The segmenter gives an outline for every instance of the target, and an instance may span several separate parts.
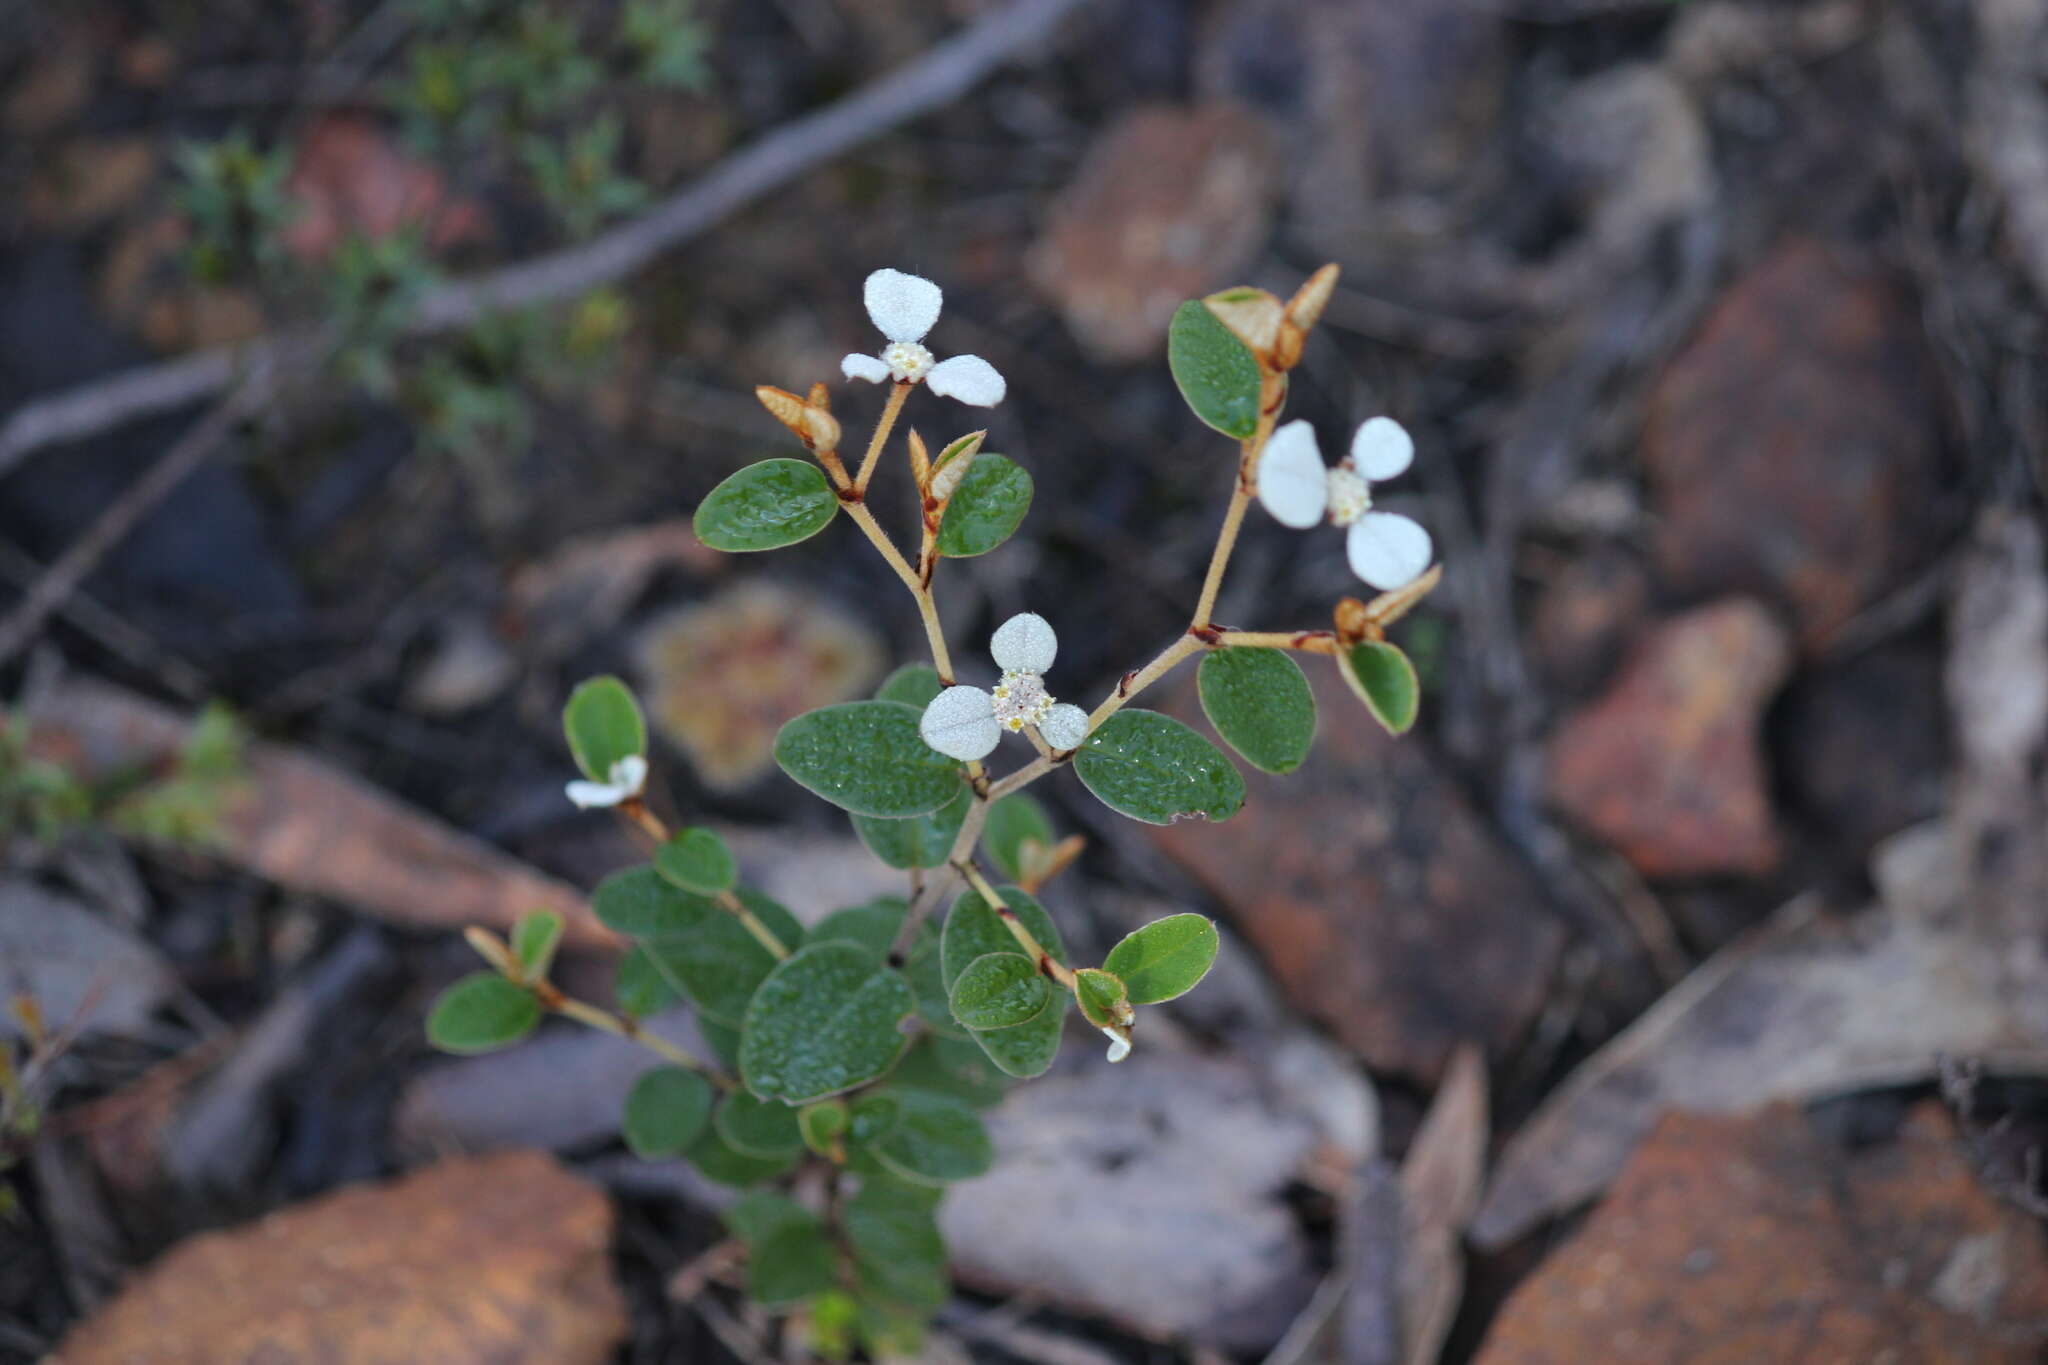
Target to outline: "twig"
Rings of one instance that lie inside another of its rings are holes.
[[[583,243],[478,277],[438,287],[424,295],[407,329],[417,335],[462,328],[495,313],[572,297],[630,275],[653,259],[813,168],[905,121],[946,106],[998,67],[1027,52],[1085,0],[1016,0],[890,74],[812,114],[793,120],[735,153],[649,211]],[[278,351],[306,341],[305,333],[289,332],[122,373],[25,405],[0,428],[0,476],[42,445],[85,438],[140,418],[188,406],[227,388],[242,370],[277,358]]]

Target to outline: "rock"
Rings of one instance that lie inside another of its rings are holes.
[[[1672,877],[1761,873],[1772,869],[1780,855],[1759,736],[1762,712],[1790,668],[1790,643],[1766,610],[1752,601],[1734,598],[1668,621],[1640,644],[1604,696],[1566,721],[1550,743],[1549,796],[1574,822],[1614,846],[1646,877]]]
[[[1946,1112],[1930,1101],[1911,1112],[1894,1142],[1848,1152],[1823,1137],[1789,1104],[1734,1118],[1675,1113],[1660,1124],[1585,1226],[1511,1295],[1476,1358],[1478,1365],[1551,1365],[1596,1360],[1617,1365],[1662,1365],[1677,1360],[1763,1365],[1895,1361],[1926,1365],[2015,1365],[2039,1361],[2048,1345],[2048,1252],[2039,1227],[2022,1212],[1997,1200],[1974,1178]]]
[[[1913,307],[1895,283],[1815,241],[1795,238],[1780,245],[1725,292],[1701,329],[1655,384],[1648,407],[1642,450],[1660,524],[1654,547],[1656,562],[1674,587],[1689,594],[1752,593],[1780,602],[1792,613],[1801,645],[1810,651],[1926,557],[1939,481],[1940,405]]]
[[[150,946],[74,900],[51,894],[28,880],[0,880],[0,1000],[24,993],[35,1001],[51,1034],[133,1035],[142,1030],[155,1010],[168,999],[178,984],[169,967]],[[11,1011],[0,1008],[0,1040],[15,1036],[19,1026]]]
[[[1225,823],[1147,827],[1156,843],[1209,887],[1279,979],[1287,996],[1374,1067],[1425,1079],[1436,1077],[1460,1041],[1476,1041],[1495,1055],[1513,1042],[1541,1004],[1563,936],[1531,876],[1494,837],[1419,739],[1384,737],[1328,666],[1308,668],[1323,717],[1317,748],[1299,770],[1281,779],[1246,771],[1249,794],[1244,810]],[[1184,693],[1179,712],[1194,719]]]
[[[286,187],[297,211],[282,233],[287,250],[303,262],[325,261],[352,235],[381,240],[413,227],[426,227],[429,246],[437,250],[484,239],[490,231],[486,209],[475,199],[454,195],[439,171],[400,147],[369,120],[351,113],[321,114],[300,141]]]
[[[1274,159],[1260,122],[1230,105],[1206,105],[1188,110],[1149,106],[1128,114],[1098,137],[1072,184],[1058,195],[1026,264],[1032,282],[1052,299],[1081,343],[1106,360],[1124,362],[1155,356],[1173,312],[1183,300],[1231,285],[1266,241],[1271,219]]]
[[[1859,866],[1882,839],[1939,813],[1947,758],[1938,651],[1924,643],[1900,642],[1820,666],[1794,680],[1773,721],[1788,799]]]
[[[611,1360],[627,1329],[623,1297],[611,1278],[612,1212],[602,1193],[537,1153],[515,1152],[488,1158],[448,1160],[390,1184],[351,1187],[235,1230],[202,1234],[180,1243],[65,1340],[48,1365],[194,1365],[260,1361],[270,1365],[373,1365],[423,1359],[455,1365],[594,1365]]]

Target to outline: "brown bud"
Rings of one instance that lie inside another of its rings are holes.
[[[1085,837],[1077,834],[1067,837],[1049,849],[1036,839],[1025,839],[1019,845],[1017,852],[1019,868],[1018,882],[1021,888],[1034,895],[1045,885],[1076,861],[1087,845]]]
[[[913,475],[916,486],[921,492],[927,489],[930,476],[930,461],[926,446],[920,435],[913,427],[908,434],[908,446]]]
[[[1374,634],[1402,618],[1430,593],[1441,581],[1442,565],[1438,564],[1403,587],[1381,594],[1366,606],[1366,615]]]
[[[978,454],[987,432],[981,431],[958,438],[941,450],[935,461],[928,492],[931,498],[942,503],[950,498]]]
[[[842,434],[840,425],[827,409],[815,406],[808,406],[804,409],[803,434],[812,448],[821,451],[837,451]]]
[[[807,406],[803,400],[794,394],[776,387],[763,385],[757,387],[755,391],[757,398],[770,413],[801,439],[807,439],[805,425]]]
[[[1263,365],[1270,364],[1273,349],[1284,315],[1283,306],[1276,296],[1264,290],[1242,287],[1223,291],[1206,297],[1203,301],[1213,315],[1250,348]]]
[[[1287,304],[1285,310],[1287,320],[1305,333],[1315,326],[1332,294],[1341,270],[1335,263],[1329,263],[1317,270],[1301,285]]]
[[[829,392],[825,383],[821,381],[813,384],[809,391],[807,402],[809,406],[829,413]]]
[[[1371,637],[1374,633],[1369,607],[1366,603],[1354,597],[1344,597],[1336,606],[1334,613],[1334,626],[1339,642],[1347,648]]]

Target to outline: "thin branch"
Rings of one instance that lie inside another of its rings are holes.
[[[623,278],[746,206],[886,130],[950,104],[997,68],[1026,54],[1086,0],[1020,0],[990,14],[906,65],[832,104],[765,134],[644,214],[575,246],[426,293],[408,327],[416,335],[464,328],[494,313],[570,298]],[[140,418],[189,406],[229,387],[240,373],[277,358],[280,350],[306,343],[307,333],[292,331],[121,373],[26,405],[0,426],[0,476],[41,446],[89,437]]]

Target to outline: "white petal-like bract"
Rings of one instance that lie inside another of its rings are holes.
[[[579,809],[589,809],[616,806],[632,793],[615,784],[578,780],[569,782],[565,789],[568,797]]]
[[[935,394],[951,398],[973,406],[992,407],[1001,402],[1006,394],[1006,383],[1000,373],[988,362],[972,354],[948,358],[931,368],[925,380],[927,388]]]
[[[993,697],[984,690],[968,686],[953,686],[942,691],[929,703],[920,720],[920,735],[931,748],[950,757],[964,761],[982,758],[996,747],[1002,733],[993,715]]]
[[[648,771],[647,761],[642,755],[630,754],[615,761],[608,773],[609,784],[622,788],[628,795],[638,795],[644,787]]]
[[[943,295],[939,286],[925,278],[886,268],[870,273],[864,285],[864,300],[868,313],[879,330],[893,342],[913,342],[921,340],[932,328],[940,313]]]
[[[1368,512],[1348,529],[1346,547],[1349,564],[1359,578],[1378,590],[1390,591],[1407,585],[1428,568],[1434,551],[1428,531],[1410,518],[1394,513]]]
[[[997,665],[1004,670],[1042,675],[1051,669],[1056,656],[1057,640],[1053,628],[1042,616],[1028,612],[1014,615],[995,631],[990,644],[990,653]]]
[[[1065,751],[1079,748],[1085,742],[1089,731],[1088,714],[1082,707],[1068,703],[1058,703],[1053,706],[1038,726],[1041,737],[1055,750]]]
[[[1326,470],[1314,433],[1307,420],[1294,420],[1281,427],[1270,436],[1257,468],[1257,492],[1260,502],[1274,519],[1291,528],[1306,529],[1321,520],[1328,506],[1328,483]]]
[[[1117,1063],[1127,1058],[1133,1047],[1127,1037],[1108,1027],[1104,1027],[1100,1030],[1109,1038],[1110,1042],[1107,1052],[1107,1060],[1111,1063]]]
[[[1354,436],[1350,451],[1354,469],[1368,480],[1381,481],[1393,478],[1409,468],[1414,456],[1414,440],[1400,424],[1385,416],[1376,416],[1361,424]]]
[[[890,378],[890,367],[877,356],[855,353],[850,353],[842,359],[842,373],[847,378],[865,380],[872,383],[878,383]]]

